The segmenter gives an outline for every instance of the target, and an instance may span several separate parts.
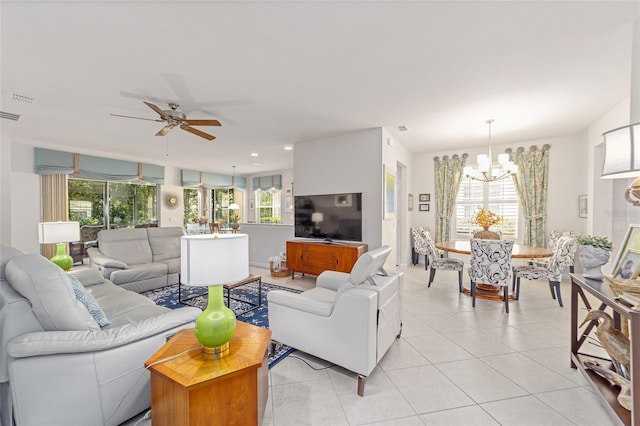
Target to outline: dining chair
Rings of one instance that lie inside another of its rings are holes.
[[[555,230],[550,232],[547,248],[554,253],[559,237],[566,236],[577,239],[581,236],[581,232],[571,231],[566,231],[562,232]],[[570,273],[574,273],[575,257],[577,250],[577,243],[570,248],[570,253],[565,259],[564,267],[568,267]],[[528,263],[533,266],[545,268],[549,266],[550,258],[538,258],[536,259],[529,259]]]
[[[429,231],[426,229],[424,233],[427,250],[428,263],[430,268],[428,286],[429,288],[435,276],[436,269],[445,270],[453,270],[458,271],[459,291],[462,292],[462,275],[464,266],[464,262],[457,259],[440,257],[439,250],[437,249]]]
[[[514,242],[503,240],[488,240],[471,238],[470,241],[471,253],[469,273],[471,284],[471,288],[472,306],[475,307],[477,284],[488,284],[502,287],[504,295],[505,309],[506,313],[509,313],[509,290],[512,254]]]
[[[427,253],[427,247],[425,238],[424,233],[427,229],[421,226],[416,227],[411,227],[412,245],[412,262],[415,266],[419,261],[419,256],[420,254],[424,255],[425,259],[425,269],[427,269],[429,263]]]
[[[517,299],[519,298],[520,286],[520,281],[522,277],[529,280],[548,280],[551,294],[553,299],[557,299],[560,307],[563,307],[561,295],[560,284],[565,265],[566,258],[577,249],[577,240],[569,236],[560,236],[555,245],[553,254],[549,260],[549,266],[539,267],[528,265],[517,266],[513,267],[513,281]]]

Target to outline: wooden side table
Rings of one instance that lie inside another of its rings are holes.
[[[268,367],[267,350],[271,331],[238,321],[236,331],[230,343],[229,353],[218,359],[199,350],[192,351],[173,359],[155,364],[153,363],[201,346],[195,336],[195,329],[181,330],[144,363],[151,373],[151,412],[153,426],[202,425],[256,425],[261,424],[268,396]]]

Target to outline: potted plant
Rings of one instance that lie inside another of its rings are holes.
[[[501,216],[499,216],[490,210],[480,207],[470,221],[472,225],[473,224],[481,226],[483,230],[475,233],[473,236],[474,238],[485,239],[500,239],[500,235],[496,232],[488,230],[490,227],[499,223],[505,219]]]
[[[578,244],[578,253],[579,259],[584,268],[584,272],[583,274],[585,278],[596,280],[602,280],[604,277],[600,267],[608,262],[612,249],[612,243],[605,237],[591,236],[587,235],[577,239]]]
[[[232,213],[231,215],[230,213],[229,220],[230,224],[229,225],[231,229],[236,230],[239,228],[239,224],[238,222],[240,218],[236,213]]]

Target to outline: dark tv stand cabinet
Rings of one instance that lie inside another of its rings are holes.
[[[286,242],[287,262],[287,268],[291,269],[291,276],[294,280],[294,273],[298,272],[303,274],[318,275],[324,271],[328,270],[349,273],[360,256],[369,250],[367,244],[359,243],[334,243],[318,241],[291,240]]]

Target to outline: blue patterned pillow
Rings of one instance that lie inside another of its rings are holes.
[[[110,324],[110,321],[93,296],[86,289],[78,279],[78,278],[71,274],[67,274],[72,285],[76,299],[83,303],[100,327],[104,327]]]

